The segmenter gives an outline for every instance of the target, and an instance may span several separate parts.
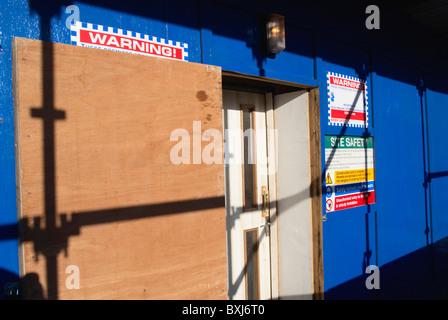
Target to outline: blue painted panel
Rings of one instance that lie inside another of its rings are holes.
[[[235,71],[260,76],[268,77],[305,84],[315,85],[314,72],[314,38],[313,33],[299,28],[291,24],[286,24],[287,34],[287,40],[286,49],[281,53],[272,57],[266,57],[261,46],[261,31],[264,27],[264,20],[263,15],[242,10],[219,3],[205,1],[203,6],[204,48],[204,63],[221,66],[225,70]]]
[[[200,21],[200,10],[199,1],[189,1],[169,0],[167,6],[167,25],[168,39],[188,43],[189,47],[188,50],[189,60],[187,61],[200,63],[202,61],[201,54],[202,56]]]
[[[448,177],[441,177],[431,180],[431,213],[434,254],[434,277],[436,282],[439,282],[443,280],[447,280],[448,262],[448,223],[447,198],[448,200],[446,189],[448,185]]]
[[[144,6],[140,6],[140,10],[150,14],[151,20],[144,15],[136,15],[134,10],[138,10],[139,6],[134,2],[118,4],[117,2],[113,1],[108,5],[104,6],[98,5],[86,4],[81,1],[75,4],[78,5],[80,9],[80,20],[84,22],[94,23],[123,29],[137,32],[163,38],[167,38],[166,15],[166,10],[164,1],[152,1]]]
[[[431,172],[438,173],[440,174],[436,177],[441,177],[443,172],[448,171],[448,163],[446,160],[448,157],[448,139],[445,139],[446,135],[446,120],[445,116],[448,110],[448,80],[433,76],[428,76],[427,81],[428,91],[427,89],[428,117],[428,141],[430,153],[430,164]]]
[[[427,76],[427,112],[428,134],[429,166],[430,195],[431,211],[430,217],[432,230],[432,240],[434,248],[434,278],[436,283],[446,283],[447,278],[446,274],[448,269],[448,216],[447,206],[448,170],[448,135],[446,129],[446,115],[448,111],[448,80],[433,76]]]
[[[374,292],[366,289],[365,282],[367,276],[364,271],[368,265],[376,264],[375,233],[375,216],[376,204],[332,212],[326,215],[327,220],[323,222],[323,246],[325,299],[339,298],[371,299],[375,297]],[[366,80],[369,91],[370,86],[370,76],[369,53],[359,48],[325,37],[317,37],[317,67],[318,81],[320,90],[321,124],[322,135],[341,135],[374,136],[374,130],[371,125],[368,129],[342,126],[328,126],[327,72],[329,71]],[[324,138],[321,142],[322,154],[322,168],[325,169],[325,153]],[[325,212],[325,203],[323,202],[323,212]],[[369,105],[371,110],[371,103],[369,99]]]
[[[384,264],[405,255],[426,245],[425,194],[424,184],[425,158],[423,139],[422,98],[419,94],[418,86],[420,86],[421,74],[416,71],[382,57],[376,56],[374,67],[374,83],[375,89],[373,96],[376,108],[376,132],[377,196],[380,211],[378,215],[380,263]]]
[[[286,23],[286,49],[281,53],[271,58],[266,58],[263,68],[266,76],[272,78],[287,80],[304,84],[316,85],[315,81],[311,81],[316,78],[314,72],[315,67],[314,50],[314,35],[313,33],[299,28],[291,24]]]
[[[339,211],[330,216],[327,221],[323,222],[324,272],[325,299],[375,299],[375,292],[367,289],[365,285],[365,281],[370,274],[366,274],[366,267],[370,265],[375,265],[375,215],[372,213],[363,213],[358,210],[348,209],[350,210]]]
[[[427,91],[427,110],[428,132],[429,166],[430,170],[429,175],[431,186],[432,223],[433,227],[433,241],[436,242],[448,236],[447,192],[448,184],[448,140],[446,128],[446,115],[448,111],[448,80],[429,76],[427,79],[428,90]]]
[[[264,58],[259,47],[261,17],[255,14],[240,10],[216,3],[205,1],[203,8],[203,28],[209,31],[204,34],[204,63],[222,66],[223,69],[242,72],[259,75],[259,69],[262,68]]]
[[[373,67],[373,74],[376,128],[376,172],[378,211],[378,259],[382,272],[381,277],[382,289],[380,293],[382,298],[406,298],[419,295],[417,288],[429,287],[431,281],[431,270],[428,202],[424,176],[426,171],[427,157],[425,149],[424,120],[424,103],[422,87],[422,75],[418,71],[380,56],[374,56]]]

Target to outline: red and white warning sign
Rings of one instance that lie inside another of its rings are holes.
[[[131,31],[94,24],[76,21],[72,21],[71,28],[71,44],[79,46],[90,47],[114,51],[124,52],[143,55],[153,56],[178,60],[188,61],[188,44],[155,37]]]
[[[368,127],[369,118],[368,117],[368,98],[367,85],[364,81],[357,78],[331,72],[327,72],[327,79],[328,105],[328,125],[341,126],[345,125],[351,127],[359,127],[363,128]]]

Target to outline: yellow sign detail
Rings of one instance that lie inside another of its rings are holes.
[[[332,184],[334,182],[332,182],[330,174],[328,173],[326,178],[326,182],[327,186],[328,184]]]
[[[336,184],[340,184],[353,183],[367,181],[374,180],[374,170],[375,169],[372,168],[368,169],[361,169],[351,170],[335,171],[334,175],[335,183]],[[328,177],[327,175],[327,179],[328,181]]]

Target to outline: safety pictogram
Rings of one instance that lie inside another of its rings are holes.
[[[326,210],[327,212],[332,211],[333,205],[333,203],[331,199],[327,199],[329,200],[326,200]]]
[[[330,174],[331,173],[328,173],[326,179],[326,184],[333,184]]]

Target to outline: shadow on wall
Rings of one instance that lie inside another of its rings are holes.
[[[8,299],[18,295],[16,289],[18,285],[19,277],[18,275],[10,271],[0,267],[0,300]],[[18,237],[18,229],[17,223],[13,223],[15,224],[0,225],[0,242],[19,238]]]
[[[0,300],[23,300],[23,288],[24,290],[23,284],[26,283],[31,286],[32,290],[27,290],[28,295],[28,299],[37,300],[45,300],[44,295],[43,288],[37,273],[30,273],[26,275],[19,280],[16,275],[7,271],[3,269],[0,269],[0,278],[3,283],[3,287],[0,296]],[[3,282],[6,279],[14,279],[7,282]]]
[[[361,275],[353,279],[326,291],[324,296],[326,300],[373,300],[378,299],[382,300],[401,299],[447,299],[448,278],[444,277],[444,273],[448,270],[448,256],[447,252],[448,242],[448,237],[447,237],[430,246],[418,250],[384,265],[380,267],[380,289],[367,289],[365,284],[369,274]],[[24,278],[19,280],[16,275],[4,269],[0,269],[0,278],[5,284],[1,293],[0,299],[14,300],[22,299],[22,289],[19,283],[27,283],[28,287],[28,299],[39,300],[44,299],[43,291],[41,281],[36,273],[27,274]],[[429,256],[434,253],[434,259],[438,260],[437,269],[431,270],[431,266],[429,262]],[[278,298],[287,300],[292,299],[302,299],[306,297],[294,296],[286,296]],[[423,291],[422,288],[428,288]]]
[[[380,267],[379,279],[380,289],[366,289],[366,281],[370,274],[364,274],[328,290],[325,293],[325,299],[332,300],[370,300],[377,299],[381,300],[406,299],[446,299],[446,295],[448,288],[448,280],[445,275],[448,265],[448,237],[447,237],[433,244],[415,251],[390,262]],[[432,255],[436,262],[435,267],[432,267],[431,260]]]
[[[21,297],[20,295],[19,280],[18,276],[14,273],[2,268],[0,268],[0,284],[2,284],[2,286],[0,292],[0,300],[9,299],[20,299]]]

